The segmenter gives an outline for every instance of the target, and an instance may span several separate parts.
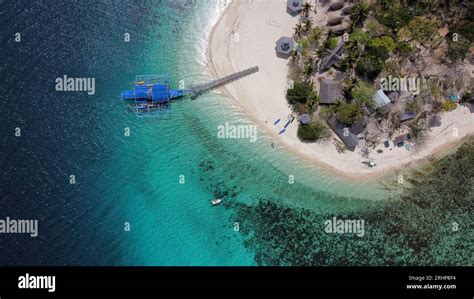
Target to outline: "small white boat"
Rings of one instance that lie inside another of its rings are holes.
[[[224,198],[221,198],[217,199],[213,199],[211,202],[213,206],[215,206],[221,203],[223,199]]]

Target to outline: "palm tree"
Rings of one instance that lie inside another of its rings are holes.
[[[324,47],[320,47],[316,50],[316,54],[318,58],[322,59],[324,57],[325,53],[325,49]]]
[[[358,3],[352,7],[350,14],[350,19],[352,20],[353,24],[358,26],[362,25],[365,20],[368,16],[370,7],[367,3]]]
[[[348,55],[348,60],[352,69],[352,66],[356,63],[359,58],[361,54],[361,49],[358,42],[356,41],[350,41],[345,44],[345,45]]]
[[[309,15],[310,10],[311,12],[312,6],[309,2],[305,2],[303,6],[302,11],[305,17],[308,17]]]
[[[342,92],[343,94],[343,96],[347,103],[351,103],[352,101],[352,97],[351,92],[352,92],[348,86],[344,87]]]
[[[294,28],[294,32],[296,36],[301,37],[301,35],[303,32],[303,27],[302,25],[298,23]]]
[[[290,59],[293,59],[291,60],[295,61],[297,60],[299,56],[299,52],[296,50],[292,50],[290,54]]]
[[[314,66],[312,64],[308,64],[304,70],[303,74],[305,75],[307,79],[309,79],[313,73],[314,71]]]
[[[358,42],[354,40],[349,40],[345,43],[344,47],[350,55],[354,53],[358,48]]]
[[[317,93],[313,91],[309,94],[308,98],[308,102],[307,103],[310,110],[314,110],[313,109],[319,102],[319,97]]]
[[[310,37],[313,42],[313,43],[317,43],[321,37],[323,32],[320,28],[316,26],[317,27],[312,28],[311,30]]]
[[[326,40],[329,40],[330,38],[335,37],[335,33],[333,29],[331,28],[329,28],[326,33]]]
[[[311,19],[307,19],[304,23],[304,32],[309,32],[307,31],[311,30],[313,23]]]
[[[348,103],[352,102],[352,93],[353,89],[359,86],[359,80],[357,77],[353,76],[347,80],[346,85],[343,90],[343,93],[344,97]]]

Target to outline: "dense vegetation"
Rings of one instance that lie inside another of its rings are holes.
[[[341,122],[345,124],[350,125],[358,122],[362,119],[363,115],[359,105],[355,103],[344,103],[337,108],[336,113],[337,119]]]
[[[287,92],[287,98],[291,105],[292,104],[297,104],[295,103],[305,104],[308,100],[310,96],[313,92],[312,89],[312,85],[306,82],[302,82],[299,81],[295,82],[293,88],[288,89]]]
[[[330,133],[329,129],[325,124],[320,121],[315,121],[315,122],[305,125],[301,125],[298,129],[298,133],[297,131],[298,136],[301,140],[308,141],[316,141],[322,139],[324,139],[330,137]]]
[[[455,109],[456,109],[457,105],[455,102],[449,101],[447,101],[443,103],[443,107],[444,111],[449,112],[447,111],[451,111]]]
[[[455,153],[434,163],[432,172],[418,180],[411,180],[414,186],[384,205],[364,210],[358,213],[341,211],[337,214],[319,213],[304,209],[287,206],[267,199],[262,199],[254,206],[242,204],[232,204],[236,211],[248,248],[255,252],[255,262],[260,265],[314,265],[319,266],[342,265],[451,265],[474,266],[474,245],[472,238],[474,222],[474,137],[466,141]],[[361,238],[353,235],[329,234],[324,231],[324,221],[335,216],[345,219],[363,219],[365,223],[365,236]]]

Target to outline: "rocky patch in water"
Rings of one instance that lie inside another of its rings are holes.
[[[363,213],[320,214],[304,209],[285,206],[269,198],[259,200],[255,206],[235,202],[230,205],[236,213],[235,217],[240,223],[240,231],[246,239],[245,245],[255,253],[255,262],[259,265],[307,265],[330,266],[355,265],[455,265],[470,266],[474,265],[474,244],[472,240],[474,222],[474,138],[470,138],[453,154],[442,159],[435,163],[432,172],[421,179],[419,183],[407,190],[384,208],[371,209]],[[365,233],[363,237],[347,234],[328,234],[325,230],[324,222],[335,216],[341,219],[363,219],[365,223]]]

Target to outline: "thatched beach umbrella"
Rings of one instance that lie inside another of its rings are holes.
[[[292,52],[295,47],[294,44],[293,39],[289,37],[281,37],[276,43],[276,51],[281,54],[288,55]]]
[[[328,20],[327,25],[330,26],[334,26],[340,24],[345,17],[343,16],[337,16],[339,17],[335,17]]]
[[[345,33],[348,28],[350,27],[350,23],[349,22],[345,22],[342,24],[338,25],[334,27],[333,26],[333,31],[336,36],[339,36]]]
[[[340,1],[341,2],[337,2],[330,4],[329,8],[331,11],[335,11],[339,10],[344,7],[344,2]]]
[[[304,3],[304,1],[302,0],[287,0],[287,6],[288,10],[294,13],[301,11],[303,7]]]
[[[351,13],[353,7],[352,5],[350,6],[344,7],[341,12],[342,14],[347,15]]]

